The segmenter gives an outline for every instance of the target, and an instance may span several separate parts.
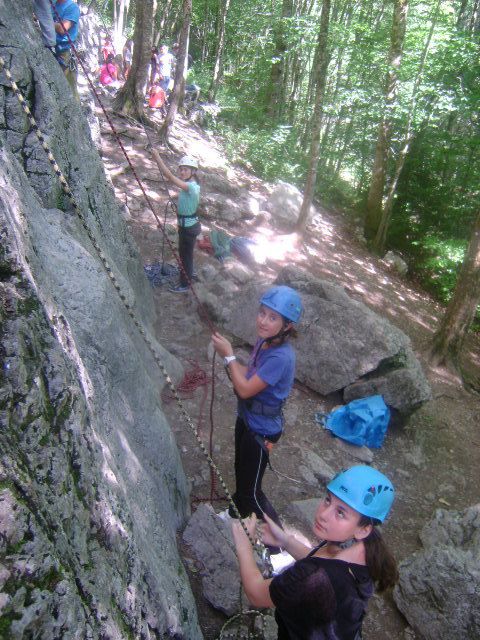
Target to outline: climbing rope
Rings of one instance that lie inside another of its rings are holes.
[[[210,404],[210,425],[209,448],[209,455],[213,458],[213,437],[214,423],[213,418],[214,388],[213,381],[215,373],[214,366],[214,358],[212,361],[212,373],[209,377],[205,370],[194,360],[188,360],[193,368],[185,373],[181,383],[177,386],[177,390],[182,393],[184,398],[192,398],[195,390],[203,387],[203,393],[200,403],[197,430],[200,432],[203,421],[203,415],[208,393],[208,385],[212,381],[212,390]],[[208,502],[212,503],[225,498],[218,493],[216,479],[216,474],[210,468],[210,480],[211,486],[209,498],[203,498],[192,494],[192,503]],[[173,400],[174,396],[167,396],[166,400]]]
[[[99,245],[93,233],[90,229],[69,185],[61,169],[47,144],[44,136],[33,116],[23,95],[6,65],[4,59],[0,55],[0,71],[4,70],[12,89],[30,123],[31,127],[45,152],[62,187],[100,259],[111,282],[118,294],[128,314],[137,328],[164,377],[177,403],[181,414],[194,436],[201,450],[217,477],[228,501],[246,534],[254,550],[261,549],[264,558],[266,547],[261,542],[257,543],[250,534],[241,516],[229,490],[217,466],[208,452],[172,381],[166,368],[156,350],[152,340],[148,335],[123,291],[103,251]],[[272,566],[267,553],[266,564],[266,572],[271,574]]]

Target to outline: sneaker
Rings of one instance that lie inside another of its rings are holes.
[[[177,284],[178,285],[174,285],[170,286],[168,290],[171,292],[180,293],[188,292],[189,288],[187,285]]]

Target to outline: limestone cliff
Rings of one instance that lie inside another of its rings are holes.
[[[160,371],[115,291],[86,233],[64,195],[44,153],[8,84],[5,73],[0,73],[0,277],[1,353],[0,418],[0,638],[189,638],[201,638],[191,591],[176,546],[175,532],[188,515],[188,488],[174,441],[161,407],[160,392],[164,383]],[[22,91],[68,181],[90,227],[147,332],[151,331],[155,313],[141,264],[106,178],[81,108],[72,98],[60,69],[50,52],[44,49],[32,20],[30,2],[0,0],[0,53]],[[159,345],[156,346],[173,377],[179,379],[182,367]]]

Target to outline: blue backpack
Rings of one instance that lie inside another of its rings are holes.
[[[390,418],[390,411],[380,394],[365,398],[357,399],[344,406],[339,408],[328,414],[317,413],[314,418],[335,435],[357,446],[366,446],[378,449],[382,445]]]

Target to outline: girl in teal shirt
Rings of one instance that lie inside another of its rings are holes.
[[[177,207],[177,219],[179,238],[179,253],[182,264],[179,283],[170,287],[170,291],[178,293],[187,292],[193,276],[193,257],[196,240],[201,231],[201,226],[197,214],[200,197],[200,187],[196,174],[198,167],[197,160],[189,156],[184,156],[179,162],[178,176],[174,175],[165,164],[156,150],[152,148],[152,155],[160,170],[167,179],[179,188]]]

